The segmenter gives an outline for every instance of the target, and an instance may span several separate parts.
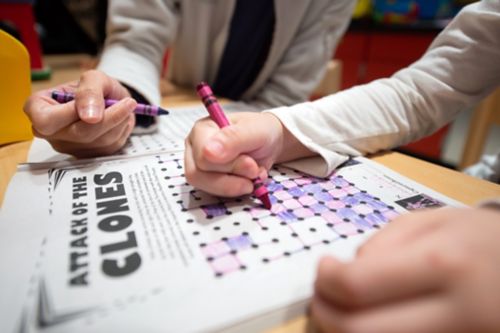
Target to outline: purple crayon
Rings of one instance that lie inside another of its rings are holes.
[[[230,124],[223,111],[222,108],[215,97],[210,87],[205,82],[201,82],[201,83],[197,85],[197,91],[198,95],[201,99],[205,106],[209,114],[211,119],[221,128],[225,127],[230,125]],[[260,178],[253,179],[254,189],[253,193],[257,198],[261,200],[265,208],[271,209],[271,204],[268,193],[268,190],[263,182]]]
[[[149,116],[153,116],[168,115],[169,111],[158,106],[143,104],[138,103],[136,108],[134,109],[134,113],[137,114]],[[55,100],[60,103],[66,103],[75,99],[75,95],[71,93],[58,91],[52,91],[51,97]],[[115,104],[120,101],[116,100],[110,99],[105,99],[105,106],[108,107]]]

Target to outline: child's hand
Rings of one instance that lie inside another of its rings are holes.
[[[283,127],[278,119],[271,114],[263,113],[238,113],[229,116],[230,126],[221,129],[209,118],[200,119],[195,125],[186,140],[185,161],[185,176],[191,185],[216,195],[231,197],[251,193],[253,189],[252,179],[257,177],[266,178],[268,169],[275,163],[283,150]]]
[[[120,149],[125,143],[135,124],[135,116],[133,112],[137,103],[131,98],[129,92],[120,83],[101,72],[92,70],[82,74],[79,82],[71,82],[54,88],[41,91],[34,94],[29,98],[24,107],[24,111],[30,119],[35,136],[46,139],[57,151],[74,155],[78,157],[84,157],[111,154]],[[75,93],[75,100],[61,105],[50,97],[52,90],[58,90]],[[105,110],[104,98],[116,99],[121,101]]]
[[[486,209],[440,209],[402,216],[366,243],[359,251],[356,259],[350,263],[341,263],[331,258],[324,258],[319,266],[312,307],[312,316],[321,328],[326,332],[500,332],[500,283],[500,212]]]

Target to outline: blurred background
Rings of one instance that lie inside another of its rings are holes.
[[[414,62],[423,54],[431,42],[462,7],[475,1],[453,0],[359,0],[353,14],[352,22],[332,58],[341,63],[341,72],[339,89],[344,89],[390,75]],[[77,59],[80,70],[92,68],[95,64],[105,38],[105,26],[107,7],[107,0],[0,0],[0,27],[20,40],[26,45],[31,56],[32,80],[46,80],[62,67],[61,56],[67,56],[67,59]],[[463,156],[469,126],[474,115],[474,109],[464,113],[453,123],[427,138],[399,148],[399,151],[445,166],[459,169],[465,166]],[[482,151],[493,154],[498,148],[500,140],[500,126],[492,126],[489,131]]]

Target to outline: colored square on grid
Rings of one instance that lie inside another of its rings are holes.
[[[321,216],[326,222],[331,223],[338,223],[342,222],[342,219],[336,214],[330,211],[329,211],[322,213]]]
[[[203,254],[207,257],[218,257],[225,254],[230,253],[231,249],[225,241],[219,241],[212,243],[208,244],[204,247],[202,249]]]
[[[277,214],[281,212],[286,210],[286,206],[285,208],[282,204],[273,204],[271,208],[271,212]]]
[[[294,181],[290,180],[285,180],[287,181],[283,181],[281,184],[285,187],[289,189],[294,188],[292,187],[297,187],[297,185]]]
[[[296,186],[288,189],[289,194],[295,197],[300,197],[304,195],[305,195],[305,193],[300,187]]]
[[[356,213],[366,215],[372,213],[373,211],[372,207],[368,205],[364,204],[359,204],[361,205],[357,205],[352,208]]]
[[[238,250],[250,247],[252,243],[252,239],[248,236],[244,236],[242,235],[238,236],[229,238],[226,242],[231,249]]]
[[[287,208],[288,209],[295,209],[301,207],[303,207],[302,206],[298,200],[292,199],[290,199],[283,202],[283,206]]]
[[[357,228],[358,229],[364,230],[371,229],[373,225],[370,221],[371,220],[360,218],[361,217],[357,217],[352,219],[351,218],[351,223],[353,223]]]
[[[250,215],[254,218],[260,218],[265,217],[269,215],[269,210],[264,208],[258,207],[254,207],[250,208]],[[275,205],[273,205],[273,207],[279,205],[277,204]]]
[[[323,189],[328,190],[335,189],[336,185],[330,181],[325,181],[327,182],[322,182],[320,185]]]
[[[332,181],[336,186],[340,186],[343,187],[349,186],[349,182],[347,181],[342,177],[338,176],[333,178]]]
[[[303,196],[298,199],[298,200],[300,203],[300,204],[309,206],[314,204],[317,203],[317,200],[310,196]]]
[[[347,194],[347,193],[341,189],[334,189],[327,192],[330,194],[334,197],[337,198],[342,198],[348,195]]]
[[[326,192],[321,191],[319,192],[314,193],[314,197],[316,200],[325,202],[333,200],[333,198],[330,194]]]
[[[353,210],[349,208],[341,208],[337,211],[337,215],[342,218],[354,219],[354,218],[358,217],[358,214]]]
[[[311,209],[307,208],[300,208],[295,210],[294,209],[294,214],[298,217],[305,218],[314,216],[314,212]]]
[[[339,200],[335,200],[333,201],[329,201],[325,203],[326,206],[331,209],[339,209],[345,207],[345,203]]]
[[[337,233],[341,235],[345,235],[349,236],[356,235],[358,234],[357,229],[355,225],[351,223],[342,222],[334,225],[333,228]]]
[[[281,190],[276,192],[272,195],[275,196],[277,199],[282,200],[287,200],[292,198],[292,195],[286,191],[283,191]]]
[[[316,203],[312,205],[311,204],[310,209],[312,209],[314,213],[322,213],[326,211],[329,211],[329,208],[323,204]]]
[[[293,221],[297,219],[297,216],[292,212],[290,212],[286,210],[282,211],[277,214],[279,218],[288,222],[289,222]]]
[[[361,191],[357,188],[353,186],[347,186],[349,187],[345,187],[344,189],[347,193],[351,194],[355,194],[360,192]]]
[[[269,191],[276,192],[278,191],[282,191],[283,189],[283,185],[274,181],[267,183],[266,186],[268,190]]]
[[[211,263],[212,267],[217,273],[221,273],[223,274],[232,272],[239,269],[241,265],[237,258],[235,256],[231,255],[227,255],[214,259]]]

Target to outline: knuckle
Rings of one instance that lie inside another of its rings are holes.
[[[33,126],[41,135],[46,136],[50,136],[54,134],[55,132],[50,115],[46,112],[39,110],[38,112],[32,113],[31,120]]]
[[[337,273],[337,277],[336,282],[340,291],[343,295],[344,300],[353,306],[358,305],[362,303],[362,297],[363,295],[362,288],[360,285],[348,269],[343,269]]]

